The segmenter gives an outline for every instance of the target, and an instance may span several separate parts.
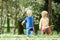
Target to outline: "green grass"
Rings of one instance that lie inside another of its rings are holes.
[[[10,30],[9,34],[13,34],[14,32],[14,28],[10,28]],[[4,30],[4,34],[7,34],[7,28],[4,28],[3,32]],[[51,35],[58,35],[56,31],[51,31],[54,33]],[[38,29],[37,35],[40,35],[41,33],[40,29],[39,31]],[[16,29],[15,34],[18,34],[18,29]],[[24,29],[24,34],[26,34],[26,29]]]
[[[29,40],[60,40],[60,36],[58,35],[36,35],[29,37]],[[0,40],[26,40],[26,35],[19,35],[7,34],[3,34],[1,35],[0,36]]]
[[[16,34],[13,34],[13,28],[10,29],[10,33],[7,33],[7,29],[5,27],[4,32],[4,33],[0,35],[0,40],[26,40],[26,34],[26,30],[24,30],[25,35],[24,33],[24,35],[18,35],[18,30],[16,30]],[[52,35],[41,35],[40,31],[38,31],[38,34],[30,37],[29,40],[60,40],[60,35],[58,34],[57,34],[56,30],[55,32],[54,30]]]
[[[24,30],[24,35],[18,35],[18,29],[16,29],[16,33],[14,34],[13,35],[14,31],[14,28],[10,28],[10,33],[7,33],[7,28],[4,28],[4,33],[0,35],[0,40],[26,40],[26,30]],[[60,40],[60,35],[58,34],[57,34],[56,30],[55,32],[54,30],[52,35],[41,35],[41,33],[42,32],[38,31],[38,34],[30,37],[29,40]],[[6,24],[5,26],[7,26]],[[12,26],[11,24],[10,26]]]

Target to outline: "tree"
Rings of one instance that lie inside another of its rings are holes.
[[[0,0],[0,35],[2,32],[2,0]]]
[[[60,22],[59,24],[60,20],[60,2],[58,5],[58,3],[53,1],[52,3],[53,15],[53,23],[54,27],[53,30],[57,31],[58,34],[60,31]]]
[[[53,0],[54,2],[59,4],[60,2],[60,0],[56,1],[58,0]]]
[[[8,5],[9,0],[8,2],[8,0],[6,1],[6,5],[7,17],[7,32],[10,32],[10,19],[9,18],[10,16],[8,8],[9,8]]]
[[[14,16],[15,21],[15,25],[14,34],[17,27],[18,29],[18,34],[24,34],[23,27],[21,23],[22,21],[23,15],[23,13],[24,15],[23,10],[20,4],[18,3],[20,3],[19,0],[15,0],[14,2],[13,0],[15,11],[15,18]]]
[[[49,17],[50,21],[49,24],[52,25],[52,0],[48,0],[48,9]]]

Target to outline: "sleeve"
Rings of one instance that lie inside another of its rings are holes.
[[[32,22],[34,22],[34,18],[32,16]]]
[[[25,22],[27,22],[27,18],[25,18]]]
[[[49,18],[47,18],[48,26],[49,24]]]
[[[42,19],[41,17],[39,24],[39,29],[42,29]]]
[[[40,18],[39,26],[41,26],[41,24],[42,20]]]

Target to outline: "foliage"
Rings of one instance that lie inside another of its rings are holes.
[[[33,16],[34,16],[34,24],[35,24],[35,27],[37,31],[39,26],[39,21],[41,17],[41,15],[40,15],[41,11],[43,11],[43,10],[47,10],[48,8],[47,8],[47,3],[46,2],[49,2],[47,0],[3,0],[3,3],[2,3],[2,0],[0,0],[0,9],[2,4],[2,23],[4,27],[6,25],[7,26],[6,24],[7,24],[7,18],[8,16],[7,15],[9,15],[9,18],[10,18],[10,26],[11,26],[11,24],[14,26],[15,25],[15,20],[17,25],[19,24],[18,22],[20,21],[21,22],[25,19],[26,16],[28,16],[26,15],[26,11],[25,10],[27,8],[31,9],[33,13]],[[60,23],[59,23],[60,21],[59,20],[60,20],[60,1],[59,0],[57,1],[57,0],[53,0],[53,2],[52,2],[52,11],[53,13],[52,13],[52,22],[54,26],[54,30],[60,31],[60,29],[59,29],[60,27],[59,26],[60,26]],[[20,23],[21,24],[21,23]],[[24,26],[25,26],[25,25]]]
[[[58,0],[53,0],[54,2],[59,4],[60,2],[60,0],[56,1]]]
[[[53,17],[52,20],[53,18],[53,23],[55,26],[54,27],[54,31],[55,29],[58,33],[60,30],[60,22],[59,24],[60,20],[60,4],[52,2],[52,3],[53,15],[52,13]]]

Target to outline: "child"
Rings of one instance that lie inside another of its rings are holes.
[[[50,34],[51,32],[49,25],[49,18],[47,16],[48,12],[46,11],[42,11],[41,16],[43,17],[40,19],[39,28],[42,32],[44,34]]]
[[[27,39],[32,33],[33,35],[34,25],[34,20],[32,15],[32,11],[31,10],[27,10],[26,14],[27,12],[27,17],[25,19],[22,23],[22,25],[25,21],[26,25],[27,35]]]

